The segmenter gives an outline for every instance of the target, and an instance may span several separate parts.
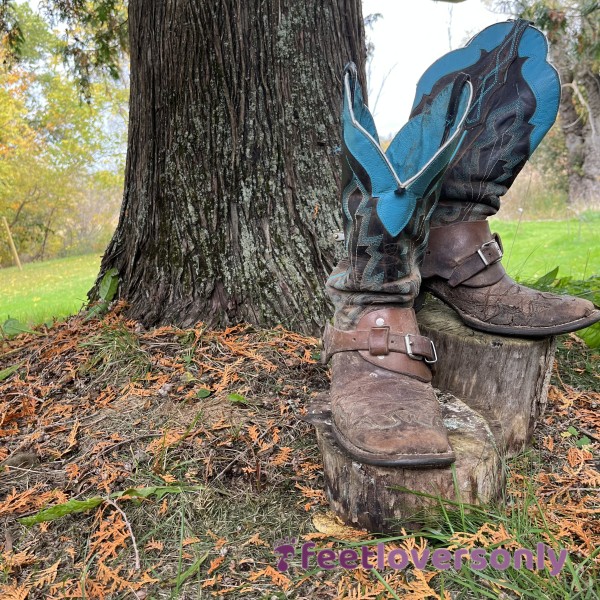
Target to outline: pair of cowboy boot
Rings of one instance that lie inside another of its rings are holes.
[[[579,328],[600,317],[600,311],[584,301],[543,294],[519,286],[507,277],[499,262],[503,250],[499,238],[492,236],[484,218],[497,210],[499,201],[556,118],[560,88],[557,72],[546,62],[547,47],[544,35],[523,20],[489,26],[465,47],[438,60],[420,79],[411,118],[384,153],[380,148],[373,120],[363,100],[355,69],[349,65],[344,76],[342,211],[347,254],[328,279],[327,291],[335,306],[334,325],[325,329],[323,359],[332,358],[331,408],[333,432],[340,446],[360,462],[397,467],[445,466],[455,461],[431,382],[431,367],[437,359],[433,343],[419,334],[413,306],[422,286],[453,306],[465,321],[474,327],[509,334],[543,335]]]

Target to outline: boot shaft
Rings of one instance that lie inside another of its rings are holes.
[[[460,73],[468,73],[474,87],[474,101],[465,122],[465,137],[445,174],[441,189],[440,204],[433,221],[434,226],[451,222],[481,219],[496,212],[500,205],[500,197],[504,195],[556,119],[560,98],[560,83],[557,71],[547,60],[548,45],[544,34],[524,19],[493,24],[474,37],[465,47],[447,54],[435,62],[419,80],[411,117],[418,115],[430,105],[437,93]]]
[[[343,174],[342,211],[344,223],[346,257],[329,279],[328,286],[339,291],[353,292],[358,303],[367,302],[361,294],[387,294],[386,302],[410,302],[418,292],[419,279],[418,266],[426,247],[428,222],[437,197],[436,191],[442,174],[455,152],[463,135],[462,125],[471,101],[472,88],[466,76],[458,77],[438,92],[429,107],[403,127],[385,152],[381,149],[372,116],[364,103],[354,66],[349,64],[344,75],[343,135]]]

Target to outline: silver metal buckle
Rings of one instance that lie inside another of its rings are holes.
[[[407,353],[410,358],[414,360],[421,360],[421,358],[416,356],[412,353],[411,348],[412,343],[410,340],[410,334],[406,334],[404,339],[405,341],[405,345]]]
[[[432,350],[434,357],[432,360],[428,360],[424,357],[423,356],[424,361],[428,364],[433,364],[437,362],[438,358],[435,345],[433,341],[431,339],[430,342]]]
[[[483,262],[486,267],[497,262],[500,261],[503,256],[503,252],[499,244],[496,239],[493,239],[488,242],[484,243],[477,251],[477,253]],[[482,251],[485,247],[495,245],[498,251],[499,255],[494,261],[488,262]]]
[[[434,357],[431,361],[422,356],[418,356],[413,353],[411,349],[412,343],[410,340],[411,334],[406,334],[404,338],[405,342],[406,350],[409,357],[414,360],[422,360],[428,364],[433,364],[437,362],[438,358],[435,346],[433,341],[429,339]]]

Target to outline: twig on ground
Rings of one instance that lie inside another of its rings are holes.
[[[157,432],[144,434],[133,438],[129,438],[115,443],[103,449],[95,454],[94,457],[96,459],[105,455],[108,453],[113,451],[119,447],[128,443],[132,444],[143,439],[154,437],[160,437],[164,435],[164,432]],[[93,449],[88,451],[80,457],[80,461],[83,462],[81,459],[92,453]]]
[[[232,466],[243,456],[244,456],[253,448],[247,447],[237,453],[234,459],[227,464],[212,480],[211,483],[218,481],[228,470]],[[266,435],[270,429],[268,428],[260,434],[256,441],[262,440]]]
[[[582,433],[591,438],[599,442],[600,442],[600,436],[596,434],[595,434],[588,430],[583,428],[580,426],[578,426],[578,430]]]
[[[131,538],[135,556],[135,569],[139,571],[140,569],[140,562],[139,553],[135,537],[130,523],[125,513],[113,500],[108,497],[105,497],[104,501],[111,506],[120,513],[123,518],[128,531]]]

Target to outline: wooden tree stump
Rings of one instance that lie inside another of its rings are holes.
[[[317,428],[317,439],[323,456],[326,491],[332,510],[346,522],[375,531],[389,532],[398,529],[399,522],[407,529],[417,529],[423,521],[424,512],[438,501],[418,494],[425,494],[472,504],[486,503],[493,499],[505,485],[501,456],[514,456],[530,441],[535,425],[547,404],[547,391],[554,359],[555,341],[553,337],[534,339],[495,335],[475,331],[464,325],[454,311],[431,298],[418,314],[420,332],[434,340],[438,355],[433,385],[440,390],[438,397],[442,405],[444,422],[457,459],[454,468],[426,469],[399,469],[378,467],[359,463],[338,447],[331,432],[329,397],[318,399],[309,408],[308,418]]]
[[[442,391],[455,395],[485,418],[493,433],[501,453],[509,457],[518,454],[530,440],[536,423],[545,410],[556,345],[554,337],[532,339],[504,336],[475,331],[464,325],[455,312],[440,301],[431,298],[417,315],[421,334],[430,337],[436,345],[438,357],[432,385]]]
[[[407,529],[418,529],[423,521],[423,512],[439,501],[393,488],[402,488],[441,497],[448,500],[457,500],[473,504],[490,502],[503,487],[503,470],[493,435],[483,418],[465,404],[450,394],[440,394],[439,399],[442,404],[444,421],[449,433],[450,441],[457,457],[454,468],[419,469],[403,469],[379,467],[360,463],[354,460],[337,445],[331,433],[328,396],[324,396],[309,406],[308,420],[316,426],[318,443],[323,457],[326,491],[332,509],[344,522],[374,531],[387,532],[398,531],[400,525]]]

